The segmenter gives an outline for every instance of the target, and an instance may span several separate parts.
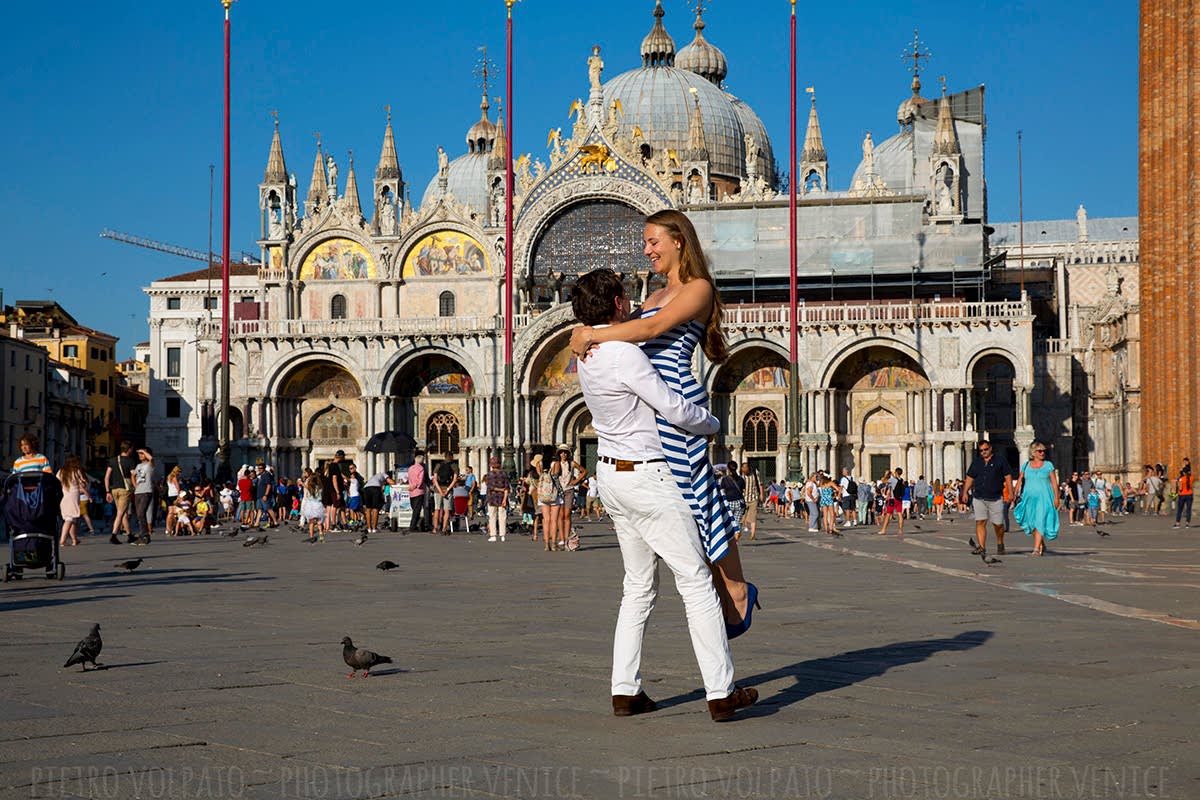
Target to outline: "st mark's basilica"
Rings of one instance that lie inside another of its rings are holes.
[[[480,472],[503,444],[504,160],[515,157],[514,220],[515,442],[519,467],[534,446],[567,441],[590,467],[596,444],[567,342],[573,320],[568,301],[574,277],[601,266],[618,269],[636,299],[654,286],[641,243],[642,217],[664,207],[682,208],[695,223],[726,306],[727,362],[695,364],[724,428],[713,444],[715,459],[750,460],[768,479],[786,473],[789,316],[787,165],[752,108],[722,87],[729,65],[697,14],[690,43],[677,50],[658,3],[637,57],[633,42],[579,56],[580,94],[565,125],[549,132],[545,156],[511,155],[502,122],[493,122],[485,88],[477,120],[464,108],[465,153],[437,152],[437,175],[419,192],[405,185],[389,117],[365,205],[353,161],[340,163],[318,145],[303,200],[276,127],[260,188],[262,264],[232,266],[231,402],[233,464],[264,458],[285,476],[328,459],[340,448],[372,472],[395,460],[363,449],[372,435],[395,430]],[[945,83],[923,98],[915,47],[910,90],[898,91],[894,134],[863,139],[862,158],[848,186],[832,183],[814,95],[808,105],[798,169],[799,435],[803,466],[875,476],[896,465],[915,476],[960,477],[975,443],[984,435],[1015,455],[1036,437],[1049,442],[1060,465],[1089,462],[1123,473],[1138,466],[1137,219],[1088,220],[1082,206],[1071,220],[988,224],[983,86],[951,91]],[[220,382],[220,316],[207,269],[157,280],[147,290],[150,300],[151,411],[146,440],[166,462],[197,465],[215,430]]]

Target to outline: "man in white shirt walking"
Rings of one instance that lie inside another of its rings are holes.
[[[597,460],[601,499],[615,526],[625,568],[624,589],[615,632],[612,677],[613,714],[620,717],[654,711],[657,705],[643,692],[640,668],[643,634],[658,593],[658,562],[661,558],[673,572],[686,611],[693,648],[702,673],[710,714],[714,721],[726,721],[758,699],[758,691],[735,686],[733,665],[720,604],[692,512],[677,486],[666,462],[655,420],[656,412],[673,424],[695,434],[712,435],[720,428],[714,416],[668,388],[639,347],[625,342],[603,342],[578,363],[579,381],[598,437]],[[596,270],[578,279],[571,302],[578,321],[594,327],[625,321],[629,313],[629,301],[619,276],[611,270]]]

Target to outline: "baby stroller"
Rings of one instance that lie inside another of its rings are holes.
[[[8,533],[8,556],[4,569],[3,581],[7,582],[15,577],[20,578],[25,570],[44,570],[48,579],[65,578],[65,566],[60,559],[58,532],[59,507],[63,496],[60,482],[48,472],[11,474],[4,482],[0,500]]]

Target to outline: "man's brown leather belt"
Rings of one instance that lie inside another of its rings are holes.
[[[603,455],[599,455],[597,461],[610,464],[615,465],[617,471],[633,471],[634,467],[645,464],[656,463],[666,463],[666,458],[657,458],[642,460],[634,460],[616,459]]]

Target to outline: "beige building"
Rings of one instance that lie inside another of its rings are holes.
[[[1140,250],[1137,217],[1089,218],[1082,204],[1073,219],[1026,221],[1023,240],[1017,223],[998,223],[989,241],[994,254],[1007,250],[1006,281],[1024,280],[1038,319],[1040,334],[1035,342],[1035,388],[1033,398],[1034,433],[1052,445],[1057,465],[1068,469],[1098,469],[1106,473],[1140,477],[1143,462],[1159,460],[1154,454],[1140,453],[1141,415]]]
[[[46,418],[44,401],[47,379],[47,354],[41,347],[0,331],[0,469],[6,469],[20,452],[18,442],[21,436],[31,432],[44,442]]]
[[[67,456],[76,455],[87,468],[88,444],[92,415],[86,384],[91,375],[87,371],[64,363],[51,360],[48,364],[46,384],[46,417],[43,451],[56,468],[63,465]]]

